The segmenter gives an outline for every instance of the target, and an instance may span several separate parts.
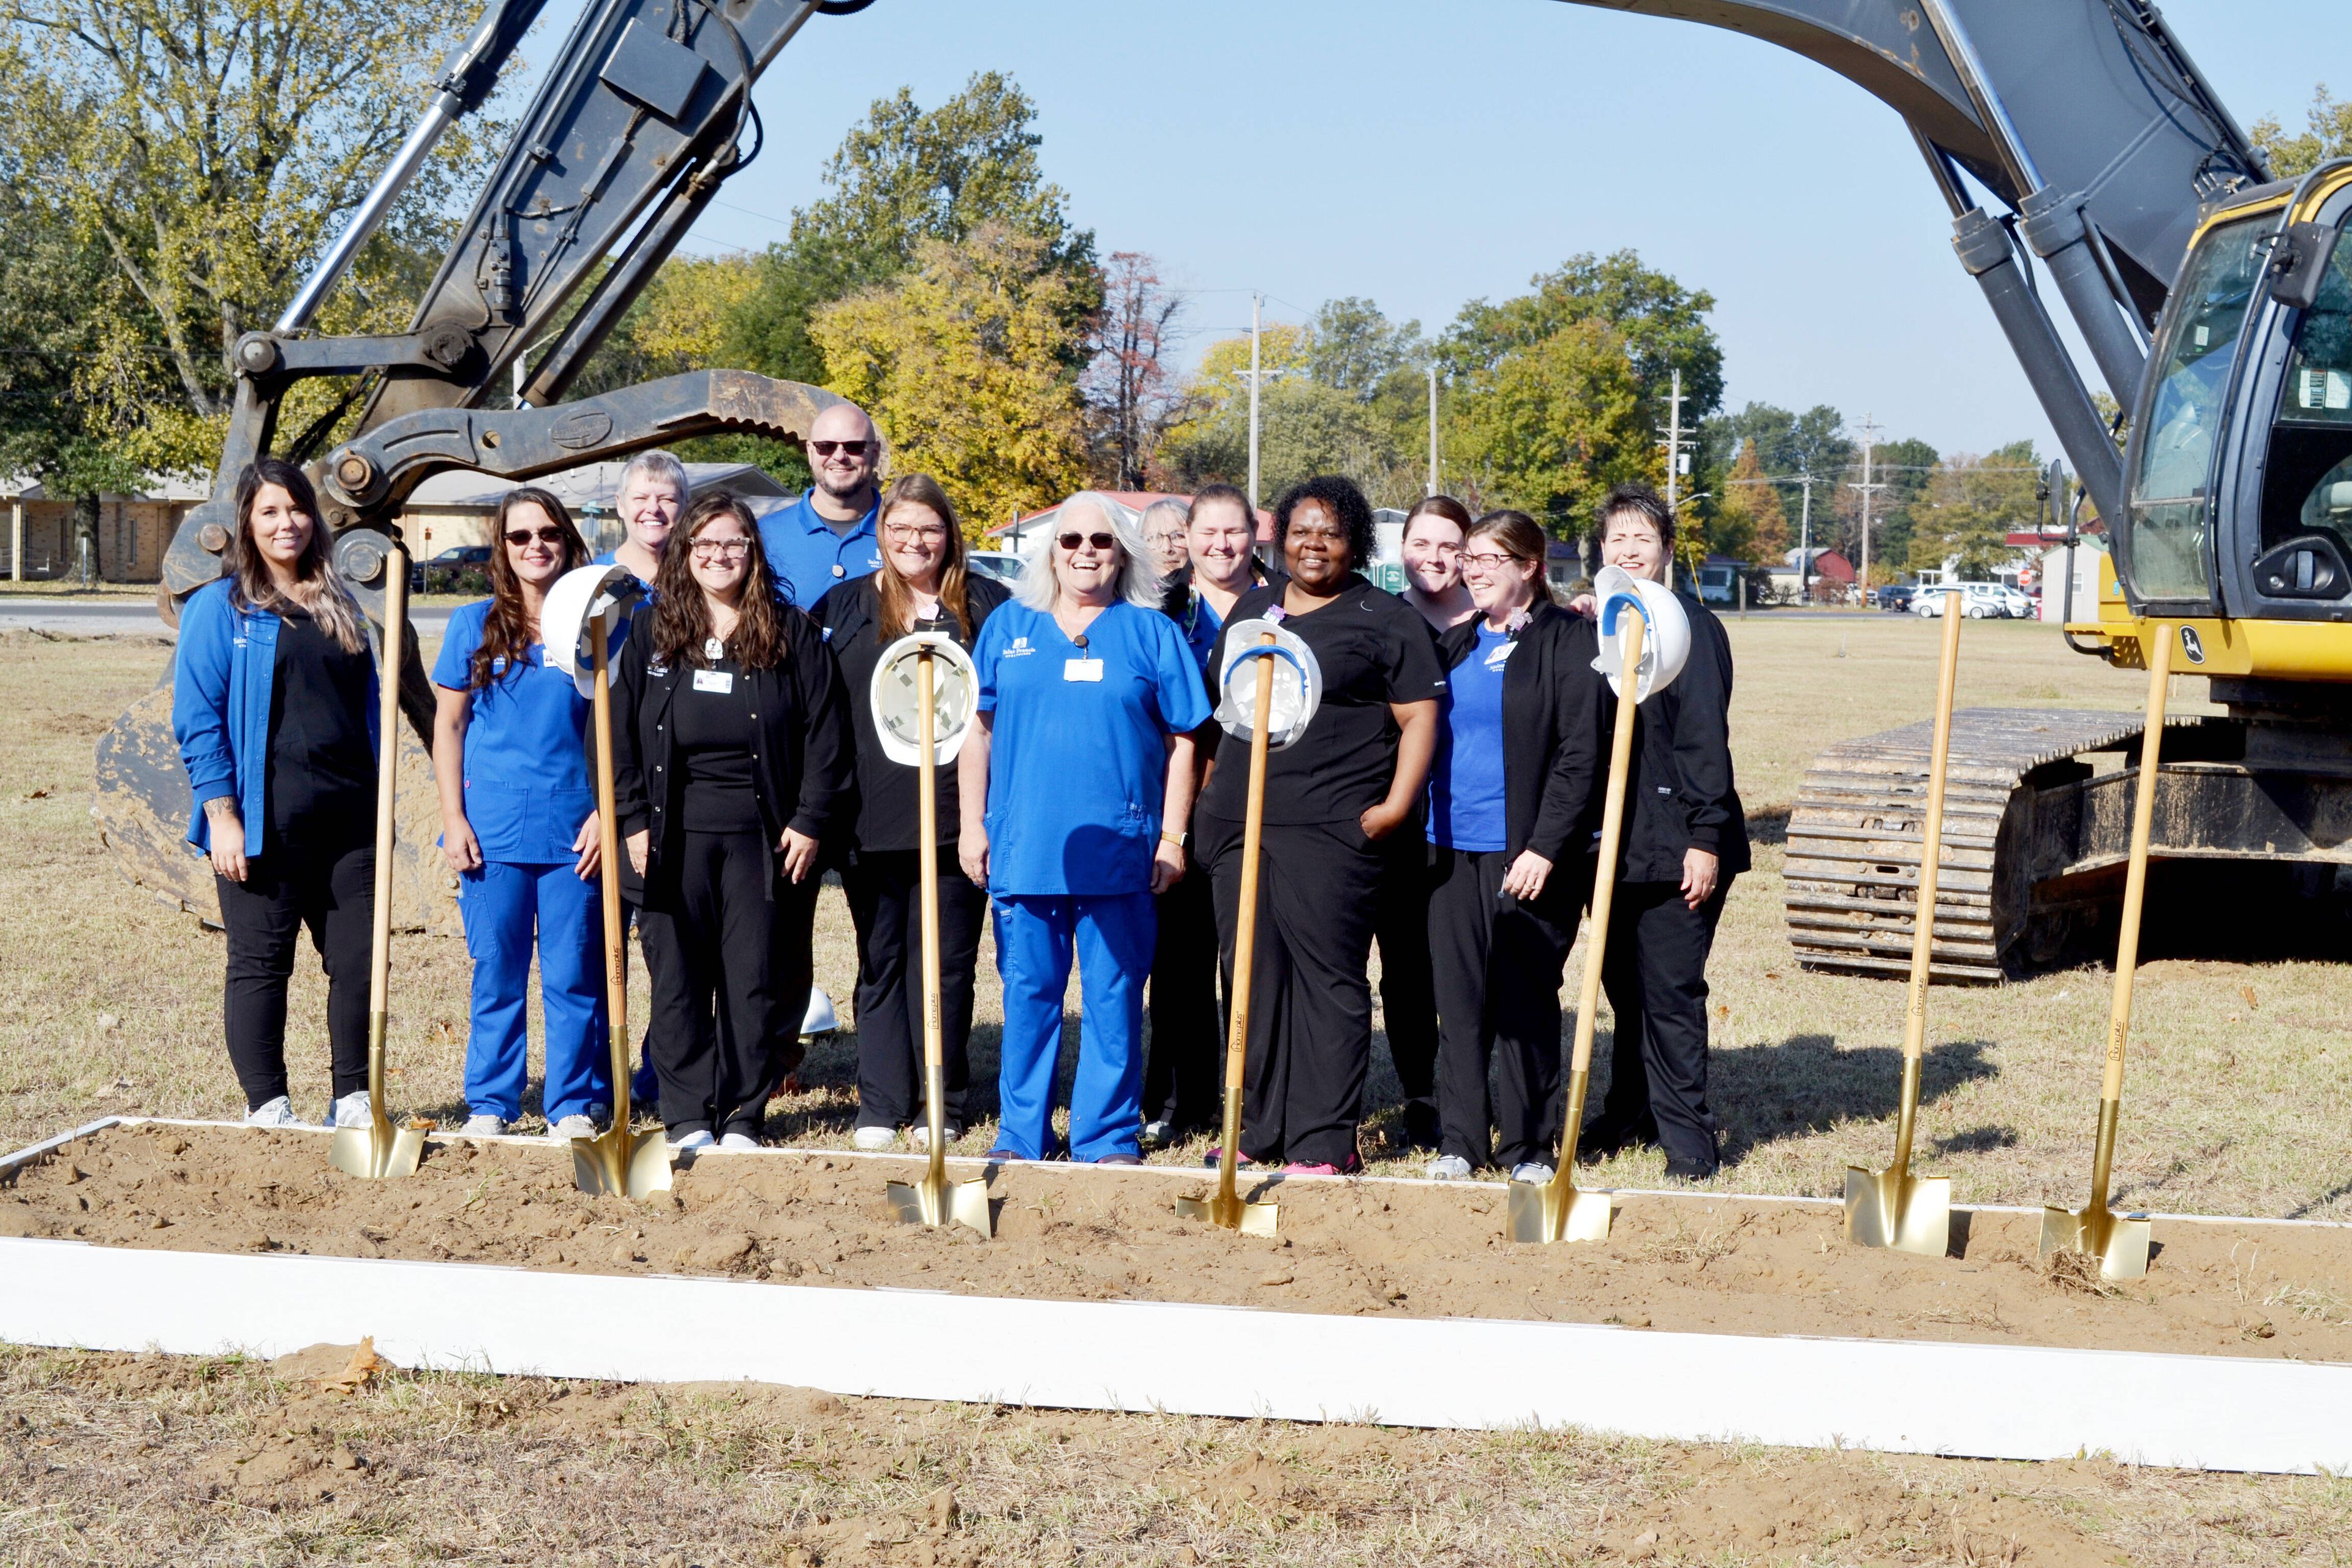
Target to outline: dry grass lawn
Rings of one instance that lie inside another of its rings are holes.
[[[1076,1416],[720,1391],[618,1391],[408,1376],[330,1409],[252,1365],[0,1352],[0,1562],[1551,1562],[1612,1550],[1681,1561],[2340,1563],[2352,1518],[2344,1483],[2138,1475],[2107,1467],[2009,1467],[1633,1445],[1570,1436],[1401,1434],[1155,1418]],[[229,1117],[242,1106],[219,1041],[219,939],[123,879],[96,841],[87,812],[92,744],[122,705],[155,682],[169,655],[160,638],[73,639],[0,636],[0,1148],[114,1112]],[[1906,617],[1798,620],[1728,622],[1740,671],[1733,729],[1743,795],[1759,831],[1756,871],[1734,889],[1715,959],[1715,1102],[1727,1131],[1726,1190],[1835,1194],[1847,1162],[1881,1165],[1891,1145],[1902,986],[1798,971],[1780,926],[1779,830],[1808,757],[1825,743],[1924,717],[1934,683],[1935,626]],[[2165,960],[2143,969],[2118,1165],[2118,1198],[2158,1209],[2352,1219],[2352,1022],[2338,966]],[[1991,989],[1935,993],[1921,1140],[1927,1169],[1952,1175],[1960,1202],[2079,1201],[2087,1173],[2108,975],[2090,967]],[[459,942],[409,937],[396,944],[392,1032],[395,1104],[459,1120],[467,968]],[[1963,704],[2137,708],[2141,680],[2068,653],[2045,627],[1987,622],[1967,628]],[[818,1050],[770,1131],[804,1142],[845,1142],[854,1108],[853,1034]],[[292,999],[297,1109],[316,1116],[326,1098],[322,985],[312,964]],[[2070,1531],[2013,1550],[1944,1516],[1997,1497],[2033,1498],[2034,1528]],[[1854,1527],[1768,1538],[1749,1514],[1852,1494]],[[318,1461],[266,1494],[223,1481],[223,1455],[269,1454],[274,1442]],[[820,920],[819,983],[845,1004],[855,963],[840,896],[827,893]],[[997,1000],[985,952],[974,1087],[992,1104]],[[1380,1063],[1368,1152],[1383,1170],[1396,1086]],[[1657,1154],[1603,1166],[1602,1184],[1658,1185]],[[956,1529],[925,1533],[925,1498],[952,1485],[961,1502]],[[594,1421],[541,1418],[563,1402],[593,1397]],[[1750,1500],[1713,1512],[1683,1505],[1717,1495]],[[335,1444],[366,1462],[338,1471]]]

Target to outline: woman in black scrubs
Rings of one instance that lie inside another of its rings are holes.
[[[1476,614],[1446,632],[1440,647],[1448,673],[1444,731],[1432,773],[1429,828],[1433,884],[1427,922],[1440,1024],[1437,1082],[1444,1142],[1427,1173],[1433,1179],[1464,1179],[1493,1162],[1521,1181],[1549,1181],[1561,1122],[1560,983],[1589,886],[1598,738],[1597,637],[1590,621],[1555,606],[1544,577],[1546,536],[1529,516],[1508,510],[1490,514],[1470,528],[1459,560]],[[1498,1091],[1489,1102],[1489,1060],[1499,1058]]]
[[[1322,672],[1322,703],[1304,735],[1267,759],[1257,932],[1243,1127],[1243,1157],[1304,1173],[1343,1173],[1361,1167],[1356,1142],[1370,1051],[1370,998],[1366,971],[1383,859],[1381,843],[1416,817],[1435,743],[1444,673],[1420,613],[1360,574],[1374,546],[1370,507],[1349,480],[1313,478],[1286,493],[1276,509],[1276,539],[1288,578],[1241,595],[1227,620],[1209,668],[1220,670],[1233,625],[1261,616],[1277,619],[1309,646]],[[1249,773],[1246,748],[1222,745],[1195,818],[1199,853],[1213,871],[1223,973],[1231,977]]]
[[[635,616],[619,669],[615,729],[616,808],[631,863],[646,882],[640,929],[652,979],[653,1045],[663,1121],[677,1148],[757,1148],[768,1096],[792,1066],[778,1043],[794,1040],[810,989],[817,853],[848,788],[852,749],[839,675],[815,623],[784,600],[759,544],[755,520],[738,499],[720,491],[694,502],[662,554],[653,608]]]
[[[1623,849],[1602,976],[1616,1023],[1611,1082],[1601,1111],[1582,1136],[1580,1150],[1595,1160],[1635,1144],[1662,1144],[1670,1178],[1705,1181],[1719,1165],[1717,1124],[1706,1104],[1708,1031],[1706,967],[1728,886],[1750,863],[1744,816],[1735,785],[1727,724],[1734,663],[1720,622],[1693,595],[1677,593],[1692,634],[1688,659],[1674,683],[1637,710],[1633,777],[1629,781]],[[1627,485],[1613,490],[1602,507],[1601,559],[1638,576],[1670,584],[1675,521],[1662,498],[1645,486]],[[1604,687],[1600,695],[1601,724],[1612,725],[1615,698]]]
[[[853,1141],[863,1151],[888,1150],[905,1127],[913,1148],[927,1151],[919,1033],[921,928],[917,769],[885,755],[867,697],[882,652],[901,637],[916,632],[943,634],[969,652],[988,616],[1010,596],[1008,588],[966,568],[965,547],[954,510],[936,479],[912,473],[891,482],[878,507],[882,566],[872,574],[833,586],[814,612],[840,668],[856,742],[856,815],[840,870],[860,946],[857,993],[858,1108]],[[977,949],[987,910],[986,893],[961,871],[956,852],[961,821],[956,767],[936,769],[938,865],[946,1133],[951,1142],[963,1129]]]

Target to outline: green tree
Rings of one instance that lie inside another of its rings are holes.
[[[1465,307],[1438,346],[1454,377],[1493,373],[1507,354],[1534,347],[1566,327],[1586,321],[1604,322],[1621,339],[1647,413],[1664,422],[1672,371],[1683,373],[1684,425],[1693,426],[1719,405],[1723,388],[1722,352],[1706,316],[1717,303],[1706,291],[1688,289],[1670,276],[1649,268],[1629,248],[1601,258],[1588,253],[1572,258],[1558,269],[1531,279],[1534,293],[1494,304],[1479,300]]]
[[[1589,318],[1570,322],[1529,345],[1510,349],[1471,373],[1458,384],[1449,442],[1449,465],[1474,477],[1481,501],[1527,510],[1564,538],[1587,532],[1601,498],[1617,482],[1663,480],[1662,460],[1652,439],[1638,375],[1623,338],[1605,321]]]
[[[1801,507],[1802,485],[1794,478],[1809,472],[1815,477],[1813,504],[1817,519],[1831,502],[1830,489],[1845,479],[1844,468],[1858,461],[1858,447],[1844,436],[1843,415],[1829,405],[1817,405],[1801,414],[1769,404],[1751,402],[1737,413],[1707,419],[1701,432],[1702,460],[1714,454],[1726,466],[1743,444],[1755,447],[1764,474],[1777,481],[1782,510],[1794,520]]]
[[[2315,87],[2303,132],[2290,136],[2274,115],[2255,121],[2249,133],[2252,141],[2269,161],[2273,179],[2295,179],[2329,159],[2352,154],[2352,101],[2335,100],[2324,82]]]
[[[1963,577],[1978,577],[2011,561],[2012,553],[2005,540],[2009,531],[2032,530],[2036,521],[2038,457],[2031,440],[2011,443],[1981,457],[1956,453],[1943,460],[1932,475],[1926,497],[1913,507],[1907,560],[1914,570],[1935,568],[1952,563]]]
[[[1288,487],[1317,474],[1335,474],[1353,479],[1377,505],[1392,504],[1400,498],[1397,458],[1378,422],[1362,402],[1344,391],[1302,376],[1269,382],[1261,398],[1260,499],[1268,505]],[[1245,395],[1223,402],[1209,416],[1192,422],[1162,446],[1163,458],[1172,483],[1188,491],[1214,480],[1246,486],[1248,476],[1248,403]]]
[[[1426,363],[1429,351],[1417,321],[1392,324],[1372,300],[1355,297],[1325,301],[1317,311],[1308,332],[1307,374],[1320,384],[1370,402],[1388,378],[1403,367]]]
[[[826,358],[811,333],[812,319],[824,305],[893,279],[913,267],[928,241],[961,245],[989,224],[1037,243],[1045,266],[1062,277],[1061,305],[1075,330],[1089,321],[1103,301],[1092,232],[1073,228],[1066,215],[1066,193],[1043,176],[1034,103],[1012,78],[997,71],[972,76],[962,91],[932,110],[922,110],[908,88],[871,104],[866,120],[849,132],[823,171],[827,195],[793,214],[789,239],[768,249],[756,262],[757,286],[731,313],[729,330],[743,367],[804,383],[823,380]],[[1068,337],[1075,370],[1086,353],[1082,331]]]
[[[1921,439],[1908,438],[1877,443],[1873,451],[1872,482],[1887,487],[1874,493],[1871,555],[1874,563],[1906,562],[1915,531],[1917,510],[1930,490],[1942,460],[1936,447]],[[1858,456],[1851,470],[1843,479],[1860,480]]]

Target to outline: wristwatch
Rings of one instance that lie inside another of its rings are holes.
[[[1160,837],[1162,841],[1173,844],[1181,849],[1189,844],[1189,832],[1163,830]]]

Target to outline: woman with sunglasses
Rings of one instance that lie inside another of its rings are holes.
[[[1443,1142],[1426,1174],[1434,1179],[1462,1179],[1495,1163],[1520,1180],[1547,1181],[1560,1129],[1560,984],[1587,891],[1598,751],[1597,639],[1591,623],[1554,605],[1544,575],[1546,536],[1529,516],[1507,510],[1489,514],[1469,529],[1459,564],[1477,615],[1446,631],[1440,652],[1448,670],[1444,731],[1431,773],[1428,837],[1433,858],[1428,927],[1440,1026],[1437,1079]],[[1489,1061],[1499,1056],[1498,1090],[1489,1105]]]
[[[470,1025],[464,1075],[470,1135],[502,1135],[520,1118],[527,1072],[527,992],[534,944],[539,955],[545,1046],[544,1113],[555,1139],[591,1136],[610,1115],[612,1098],[604,1035],[596,801],[585,740],[590,706],[571,676],[547,663],[540,617],[547,594],[562,574],[587,562],[588,551],[561,500],[545,489],[524,486],[503,496],[492,519],[491,597],[453,611],[433,672],[436,703],[433,752],[443,823],[440,847],[457,879],[458,900],[472,971]]]
[[[640,927],[652,982],[653,1048],[662,1117],[673,1143],[683,1150],[758,1148],[767,1100],[792,1067],[812,979],[812,938],[819,845],[846,803],[852,750],[839,674],[813,620],[782,599],[744,503],[722,490],[696,500],[664,552],[652,609],[635,617],[620,663],[615,699],[615,802],[630,862],[646,884]]]
[[[1003,999],[999,1130],[992,1158],[1042,1159],[1051,1152],[1054,1086],[1065,996],[1075,951],[1083,994],[1079,1058],[1071,1097],[1068,1146],[1075,1160],[1118,1164],[1139,1163],[1141,1004],[1157,929],[1153,899],[1184,873],[1182,829],[1196,784],[1192,734],[1210,716],[1199,668],[1160,607],[1160,587],[1135,526],[1114,501],[1084,492],[1062,503],[1055,530],[1030,556],[1012,601],[991,616],[975,648],[980,714],[961,755],[961,868],[991,892]]]
[[[1234,625],[1256,617],[1273,618],[1307,643],[1321,669],[1322,702],[1302,736],[1266,760],[1257,926],[1241,1157],[1303,1173],[1343,1173],[1361,1167],[1357,1139],[1370,1048],[1370,997],[1367,972],[1384,861],[1383,842],[1415,820],[1426,783],[1444,682],[1435,647],[1419,613],[1360,574],[1374,546],[1371,509],[1352,481],[1326,476],[1297,485],[1276,507],[1276,536],[1288,578],[1243,595],[1227,619],[1210,668],[1222,670]],[[1250,768],[1246,746],[1221,742],[1196,818],[1202,860],[1213,869],[1224,975],[1232,976]]]
[[[920,858],[918,770],[885,755],[867,695],[885,648],[910,633],[936,633],[971,650],[990,616],[1011,596],[1008,588],[966,568],[965,545],[952,505],[938,482],[924,473],[894,479],[880,501],[882,567],[872,575],[836,585],[820,600],[815,616],[840,667],[856,740],[856,812],[840,868],[858,942],[858,1108],[853,1142],[869,1152],[893,1148],[905,1127],[913,1148],[928,1151],[920,1050]],[[951,1142],[964,1126],[976,957],[988,900],[957,867],[958,770],[938,769],[935,829],[943,850],[938,862],[946,1131]]]

